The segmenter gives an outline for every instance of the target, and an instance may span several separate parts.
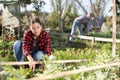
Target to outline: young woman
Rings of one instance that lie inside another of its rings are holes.
[[[34,69],[33,70],[35,69],[35,64],[32,63],[32,62],[41,60],[43,55],[46,54],[49,56],[51,55],[51,48],[50,44],[51,42],[49,34],[44,30],[42,29],[42,25],[39,19],[38,18],[34,18],[31,22],[31,24],[30,29],[25,31],[23,37],[23,41],[21,41],[19,40],[14,43],[13,48],[15,56],[17,61],[23,61],[24,56],[28,58],[26,59],[28,59],[30,63],[29,65],[30,69]]]

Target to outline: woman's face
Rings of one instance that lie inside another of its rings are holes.
[[[35,23],[31,25],[31,29],[32,33],[36,36],[39,36],[41,32],[42,28],[42,24],[41,26],[39,23]]]

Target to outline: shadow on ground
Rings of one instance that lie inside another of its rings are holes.
[[[79,49],[83,49],[89,46],[86,46],[88,45],[82,42],[76,41],[72,41],[74,42],[65,42],[67,43],[64,42],[58,46],[54,45],[52,46],[52,50],[54,48],[58,50],[66,50],[66,48],[72,48]]]
[[[73,48],[77,48],[75,49],[82,48],[86,48],[87,46],[85,43],[81,42],[74,41],[72,42],[67,43],[67,46],[65,47]]]

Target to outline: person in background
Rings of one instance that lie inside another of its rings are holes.
[[[96,29],[101,28],[102,25],[105,21],[105,19],[103,15],[102,14],[97,17],[94,16],[91,21],[92,21],[92,26]]]
[[[69,39],[70,43],[73,39],[73,35],[75,34],[77,28],[78,28],[79,34],[79,35],[83,35],[82,23],[84,25],[85,25],[86,30],[87,32],[91,30],[91,21],[90,21],[94,15],[91,13],[89,13],[85,16],[81,16],[76,18],[73,23],[71,33]]]
[[[17,61],[23,61],[24,57],[28,57],[26,58],[28,59],[30,63],[29,65],[30,69],[32,69],[34,72],[35,68],[35,64],[32,62],[36,61],[40,61],[42,58],[42,56],[46,54],[46,55],[50,56],[51,54],[51,42],[49,34],[43,29],[42,24],[39,19],[40,18],[33,18],[31,22],[31,24],[30,29],[25,31],[23,36],[23,40],[21,41],[22,40],[18,40],[14,43],[13,48],[14,53]]]

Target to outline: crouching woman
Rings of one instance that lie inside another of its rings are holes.
[[[24,56],[28,58],[26,59],[28,59],[30,63],[29,65],[30,69],[34,69],[33,70],[35,69],[35,64],[32,62],[36,61],[40,61],[41,60],[43,55],[46,54],[49,56],[51,55],[51,45],[50,47],[51,42],[49,34],[42,28],[42,24],[39,19],[40,18],[34,18],[33,20],[32,18],[30,29],[25,31],[23,36],[23,40],[21,41],[19,40],[14,43],[13,48],[14,53],[17,61],[23,61]]]

